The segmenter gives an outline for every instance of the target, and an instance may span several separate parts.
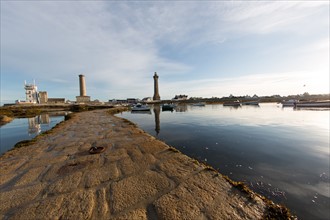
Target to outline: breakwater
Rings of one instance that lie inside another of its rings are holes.
[[[0,212],[0,218],[23,219],[136,219],[235,219],[291,218],[290,214],[286,208],[275,204],[252,192],[242,184],[234,182],[223,176],[212,168],[184,155],[142,131],[129,121],[110,115],[107,110],[93,110],[74,114],[72,118],[60,124],[49,132],[39,136],[28,145],[13,149],[0,157],[0,191],[1,195]],[[93,146],[102,147],[106,150],[98,154],[90,154],[89,149]]]

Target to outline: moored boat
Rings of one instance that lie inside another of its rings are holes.
[[[237,106],[235,107],[241,106],[241,102],[240,104],[239,100],[235,100],[237,101],[233,101],[225,102],[224,101],[223,106]]]
[[[316,101],[314,102],[299,102],[295,103],[294,107],[298,108],[305,107],[323,107],[330,108],[330,101]]]
[[[134,105],[131,110],[132,111],[150,111],[150,107],[146,105],[143,105],[139,103],[135,105]]]
[[[173,104],[163,104],[162,107],[162,111],[173,111],[175,107],[175,105]]]
[[[281,103],[283,108],[284,107],[294,107],[296,102],[297,103],[300,101],[298,100],[291,99],[289,100],[283,100]]]

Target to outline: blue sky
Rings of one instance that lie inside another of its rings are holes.
[[[36,80],[39,91],[47,91],[49,97],[57,98],[62,97],[73,101],[79,93],[79,74],[84,74],[86,78],[87,93],[91,98],[105,101],[115,98],[121,99],[131,97],[141,98],[153,96],[153,73],[158,72],[160,95],[162,99],[171,99],[177,94],[201,97],[219,97],[232,95],[283,95],[309,93],[329,93],[329,1],[168,1],[1,1],[1,103],[12,102],[17,99],[25,99],[23,84],[25,79],[29,84]]]

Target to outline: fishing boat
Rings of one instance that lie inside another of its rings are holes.
[[[240,104],[239,100],[235,100],[237,101],[233,101],[225,102],[224,101],[223,106],[237,106],[235,107],[241,106],[241,102]]]
[[[139,103],[135,105],[134,105],[131,110],[132,112],[139,111],[150,111],[150,107],[146,105],[143,105]]]
[[[314,102],[298,102],[294,104],[295,109],[296,108],[309,107],[321,107],[330,108],[330,101],[316,101]]]
[[[300,101],[298,100],[291,99],[289,100],[283,100],[281,103],[283,108],[284,107],[294,107],[296,102],[297,103]]]
[[[163,104],[162,107],[162,111],[173,111],[175,107],[175,105],[173,104]]]

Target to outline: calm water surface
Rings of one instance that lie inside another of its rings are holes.
[[[50,129],[60,122],[64,120],[64,115],[49,116],[48,114],[44,114],[35,117],[29,118],[18,118],[7,124],[0,127],[0,155],[12,148],[18,142],[24,140],[29,140],[33,138],[40,133]]]
[[[262,104],[258,107],[252,106],[243,106],[239,108],[227,107],[220,105],[207,105],[203,107],[198,107],[187,105],[181,105],[173,112],[162,112],[161,107],[155,105],[149,114],[133,114],[129,111],[117,115],[128,119],[138,124],[143,130],[192,157],[209,164],[235,181],[244,181],[252,189],[278,203],[285,204],[300,219],[330,219],[329,151],[329,127],[330,109],[320,110],[284,108],[277,104]]]

